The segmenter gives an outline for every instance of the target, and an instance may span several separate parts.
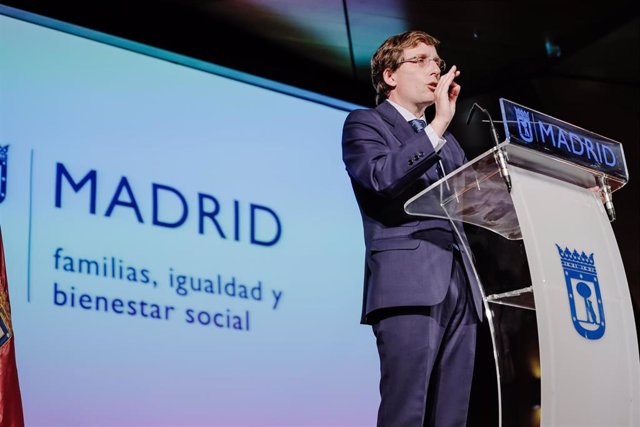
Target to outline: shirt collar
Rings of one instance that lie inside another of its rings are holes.
[[[416,117],[410,112],[405,108],[399,105],[388,99],[386,99],[386,103],[387,102],[393,106],[402,116],[407,122],[416,119]],[[426,121],[424,114],[423,116],[418,119],[420,119]]]

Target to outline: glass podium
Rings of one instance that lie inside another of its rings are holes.
[[[491,335],[497,382],[498,426],[640,425],[640,365],[635,325],[627,282],[619,251],[602,200],[601,188],[606,185],[611,194],[626,184],[626,166],[621,146],[611,145],[617,164],[602,155],[603,165],[589,164],[549,151],[550,145],[537,149],[517,139],[528,134],[512,135],[519,124],[505,109],[528,111],[530,129],[549,130],[543,126],[571,126],[502,99],[508,139],[446,176],[406,202],[404,210],[411,215],[444,218],[451,222],[465,253],[470,254],[469,241],[476,255],[467,264],[480,285],[486,317]],[[593,161],[587,142],[596,154],[594,137],[567,127],[574,142],[574,154],[579,152],[577,141],[582,141],[586,159]],[[513,187],[509,193],[494,158],[498,149],[506,153]]]

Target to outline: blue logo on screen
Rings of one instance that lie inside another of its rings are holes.
[[[572,253],[568,248],[563,249],[556,243],[564,273],[573,324],[577,332],[586,339],[595,340],[601,338],[605,331],[605,319],[603,306],[593,253],[588,256],[583,252],[579,254],[575,249]]]
[[[9,145],[4,146],[0,146],[0,203],[2,203],[6,197],[7,172],[8,152]]]
[[[526,110],[518,107],[514,107],[516,115],[518,127],[518,131],[521,138],[524,142],[529,143],[533,142],[533,134],[531,122],[531,118],[530,113]]]

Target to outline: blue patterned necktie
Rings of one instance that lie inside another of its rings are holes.
[[[412,127],[416,133],[418,133],[424,130],[427,125],[426,121],[419,119],[414,119],[409,121],[409,123]]]

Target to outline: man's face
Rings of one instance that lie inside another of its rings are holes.
[[[389,94],[389,99],[412,111],[418,109],[423,109],[431,105],[435,102],[434,92],[440,77],[441,72],[439,66],[435,62],[428,59],[429,58],[436,59],[438,55],[435,47],[422,43],[418,43],[415,47],[404,49],[403,60],[415,58],[423,58],[424,60],[416,63],[410,62],[406,62],[402,64],[394,71],[387,70],[384,76],[386,83],[395,88]]]

